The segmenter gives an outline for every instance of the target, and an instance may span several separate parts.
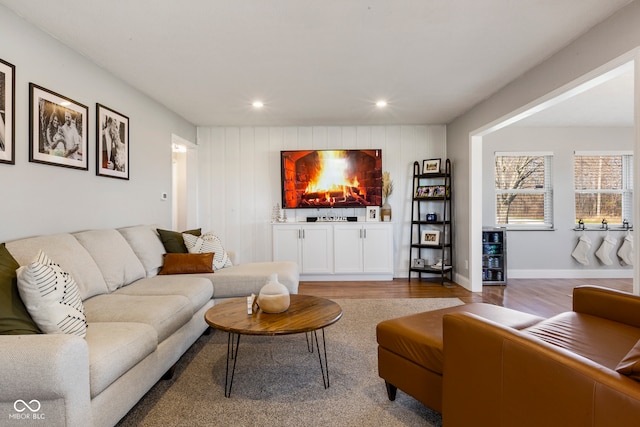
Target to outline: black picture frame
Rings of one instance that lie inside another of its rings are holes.
[[[15,66],[1,59],[0,60],[0,163],[11,164],[15,164]]]
[[[129,148],[129,117],[99,103],[96,103],[96,175],[101,176],[129,180],[130,175]]]
[[[433,159],[423,160],[423,168],[422,173],[425,174],[435,174],[440,173],[441,159],[439,158],[435,158],[437,159]]]
[[[77,169],[88,170],[88,107],[78,102],[33,83],[29,83],[30,100],[29,105],[29,161],[32,162]]]

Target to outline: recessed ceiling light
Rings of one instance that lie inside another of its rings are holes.
[[[379,108],[383,108],[387,106],[387,101],[383,100],[378,100],[375,105]]]
[[[265,104],[261,101],[254,101],[252,104],[253,107],[256,108],[262,108],[264,105]]]

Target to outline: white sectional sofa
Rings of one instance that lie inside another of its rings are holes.
[[[117,229],[105,229],[32,237],[6,243],[6,248],[21,266],[30,263],[41,249],[74,278],[80,291],[88,324],[85,338],[62,334],[0,335],[0,425],[28,425],[28,419],[40,418],[48,426],[114,426],[172,366],[208,327],[204,320],[204,314],[218,299],[257,294],[271,273],[277,273],[279,280],[293,293],[297,293],[299,276],[297,265],[293,263],[275,262],[239,264],[207,274],[158,275],[166,251],[153,226],[144,225]],[[30,410],[25,410],[25,404],[30,402]]]

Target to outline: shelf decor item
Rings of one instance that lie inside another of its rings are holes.
[[[384,172],[382,179],[382,189],[383,203],[381,211],[381,220],[385,222],[390,222],[392,218],[392,210],[391,206],[388,202],[388,198],[393,192],[393,182],[390,177],[390,172]]]
[[[439,159],[434,159],[424,160],[423,163],[423,168],[422,173],[425,174],[431,174],[440,173],[440,169],[441,159],[437,158]]]
[[[427,245],[436,246],[440,244],[440,231],[438,230],[423,230],[421,234],[421,239],[420,243],[424,245]]]

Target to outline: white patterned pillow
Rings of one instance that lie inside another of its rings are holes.
[[[86,336],[87,323],[83,305],[77,285],[73,277],[64,271],[43,252],[40,250],[35,260],[26,266],[20,267],[17,271],[17,283],[19,293],[29,313],[40,329],[45,333],[78,335],[83,338]]]
[[[206,233],[198,237],[188,234],[183,234],[184,243],[190,253],[207,253],[214,252],[213,267],[214,270],[218,270],[223,268],[232,266],[232,263],[219,238],[212,233]]]

